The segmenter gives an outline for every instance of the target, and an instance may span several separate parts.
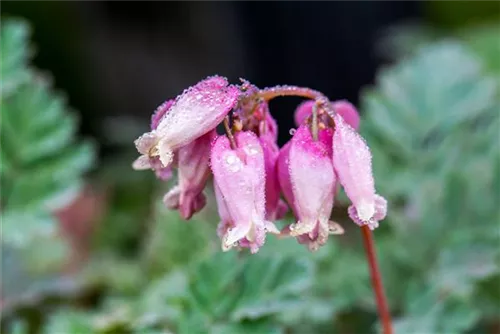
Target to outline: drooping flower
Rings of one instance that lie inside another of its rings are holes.
[[[291,236],[307,235],[315,244],[311,247],[315,249],[325,243],[330,233],[340,233],[337,224],[329,221],[334,202],[335,182],[335,175],[331,158],[326,145],[318,140],[314,140],[308,126],[302,125],[295,133],[291,141],[289,155],[289,161],[288,165],[297,218],[297,222],[289,227]]]
[[[212,142],[216,135],[215,129],[196,139],[192,142],[178,149],[177,153],[178,175],[178,184],[165,195],[163,200],[167,207],[174,209],[179,209],[180,215],[186,220],[190,219],[193,214],[200,211],[206,205],[206,198],[203,191],[210,174],[210,150]]]
[[[372,230],[378,227],[378,222],[386,217],[387,203],[384,198],[376,194],[372,172],[371,154],[369,149],[363,138],[348,124],[344,120],[341,116],[337,114],[334,119],[335,123],[335,129],[333,139],[333,159],[335,171],[341,184],[352,203],[348,210],[349,215],[354,222],[361,226],[366,225]]]
[[[144,134],[135,141],[136,149],[143,155],[134,162],[134,168],[150,168],[149,158],[158,156],[163,167],[169,166],[173,160],[174,151],[180,147],[186,145],[201,136],[214,129],[235,105],[239,95],[239,88],[229,85],[227,79],[219,76],[213,76],[202,81],[182,93],[171,106],[163,104],[160,108],[168,110],[159,119],[156,129]]]
[[[238,243],[242,247],[249,248],[253,254],[264,244],[266,231],[279,233],[273,223],[265,220],[265,167],[263,150],[256,135],[248,131],[236,133],[235,137],[238,147],[232,150],[229,139],[224,135],[217,138],[212,148],[211,157],[211,165],[214,177],[214,182],[218,192],[217,200],[222,220],[219,227],[219,232],[223,237],[223,249],[229,249]]]

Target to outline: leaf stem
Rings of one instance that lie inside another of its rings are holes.
[[[393,331],[391,317],[385,294],[381,276],[378,266],[372,233],[368,226],[365,225],[361,227],[366,254],[369,263],[372,285],[374,292],[379,315],[382,324],[383,334],[393,334]]]

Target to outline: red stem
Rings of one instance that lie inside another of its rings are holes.
[[[372,233],[368,226],[366,225],[361,227],[366,254],[369,264],[372,283],[379,315],[382,323],[383,333],[386,334],[392,334],[393,332],[390,313],[385,294],[381,276],[378,266]]]

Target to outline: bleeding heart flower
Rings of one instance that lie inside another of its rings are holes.
[[[228,86],[228,79],[218,76],[214,76],[206,79],[186,90],[170,105],[164,104],[159,108],[168,110],[168,112],[157,111],[159,120],[156,129],[144,134],[135,141],[136,149],[143,155],[134,162],[134,168],[139,169],[150,168],[149,158],[158,156],[163,167],[167,167],[173,162],[174,150],[190,143],[197,138],[213,130],[236,104],[239,94],[239,89],[234,86]],[[153,124],[158,120],[153,118]]]
[[[360,226],[367,225],[372,230],[379,226],[378,222],[386,217],[387,203],[384,198],[376,194],[372,172],[371,154],[369,149],[362,137],[349,125],[344,121],[343,117],[337,114],[334,119],[335,123],[335,129],[333,139],[333,157],[334,167],[340,182],[353,205],[349,207],[348,212],[352,220]]]
[[[228,137],[224,136],[219,136],[212,147],[211,158],[211,165],[214,176],[214,182],[218,192],[217,199],[219,210],[222,220],[219,226],[219,233],[223,235],[223,249],[228,250],[237,243],[242,247],[250,248],[252,253],[256,253],[260,247],[264,244],[266,231],[279,233],[273,223],[265,220],[265,167],[263,150],[256,135],[251,132],[238,132],[235,136],[238,147],[232,150]]]
[[[196,139],[192,142],[178,149],[177,153],[178,165],[178,185],[173,188],[165,195],[163,200],[167,207],[174,209],[179,209],[180,215],[186,220],[191,218],[193,214],[200,211],[206,205],[206,199],[203,190],[210,175],[210,150],[213,139],[217,136],[214,130]]]
[[[311,241],[311,250],[325,243],[330,233],[338,234],[344,231],[339,230],[338,224],[329,221],[334,202],[335,182],[335,175],[332,162],[327,145],[318,140],[314,140],[308,126],[302,125],[295,133],[290,145],[288,166],[294,201],[297,222],[288,227],[290,235],[297,236],[306,235],[303,241]]]

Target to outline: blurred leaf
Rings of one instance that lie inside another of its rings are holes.
[[[378,76],[378,88],[367,91],[362,100],[366,118],[363,129],[368,141],[372,143],[374,155],[374,168],[382,193],[391,197],[406,196],[414,192],[414,187],[420,183],[423,178],[427,178],[435,174],[438,183],[440,174],[455,166],[455,160],[450,159],[454,150],[458,153],[458,149],[453,149],[458,143],[447,140],[453,132],[469,128],[481,117],[488,115],[492,119],[497,117],[494,113],[496,86],[493,81],[482,75],[480,62],[466,49],[458,43],[446,42],[424,47],[413,57],[381,72]]]
[[[78,192],[81,184],[80,179],[81,174],[89,169],[93,162],[94,152],[94,147],[88,142],[78,145],[71,142],[75,132],[74,121],[67,123],[66,120],[72,119],[72,114],[65,114],[64,103],[54,102],[62,99],[50,91],[46,83],[42,81],[35,81],[23,85],[7,100],[2,99],[2,113],[1,134],[4,153],[2,158],[6,164],[4,168],[2,202],[5,210],[38,210],[45,211],[58,209],[67,205]],[[46,109],[49,115],[55,112],[56,116],[50,116],[50,122],[44,117]]]
[[[167,320],[172,321],[178,321],[183,313],[183,309],[188,290],[188,279],[183,271],[176,271],[156,280],[149,285],[140,298],[139,305],[140,310],[143,314],[139,322],[143,324],[154,323]]]
[[[246,322],[231,324],[218,325],[214,325],[210,333],[215,334],[244,334],[248,333],[263,334],[280,334],[284,333],[284,329],[277,325],[263,321],[255,321],[251,322],[247,321]]]
[[[31,55],[28,44],[28,37],[30,33],[29,26],[23,21],[15,19],[2,19],[0,35],[0,66],[1,88],[1,93],[4,97],[10,94],[23,82],[29,79],[30,72],[27,66],[28,61]]]
[[[243,272],[243,291],[240,292],[240,298],[231,318],[238,320],[245,318],[253,319],[261,317],[265,315],[276,313],[284,313],[301,306],[303,302],[302,299],[298,299],[297,295],[305,291],[312,285],[313,269],[310,262],[297,260],[293,260],[288,258],[270,258],[252,257],[247,263]]]
[[[2,212],[1,217],[1,222],[2,226],[1,233],[2,242],[15,247],[22,247],[28,244],[36,238],[40,236],[52,236],[56,231],[55,227],[57,226],[53,217],[46,214],[37,214],[26,212]]]
[[[61,311],[53,314],[49,317],[48,322],[44,329],[44,333],[48,334],[61,333],[73,334],[88,333],[96,333],[96,332],[92,323],[92,315],[85,313],[68,310],[66,311]]]
[[[203,220],[201,213],[196,215],[189,221],[183,220],[175,210],[171,210],[166,208],[162,201],[155,203],[154,218],[150,225],[151,229],[148,234],[148,239],[145,252],[146,259],[153,273],[157,273],[166,271],[180,265],[194,262],[201,257],[211,253],[220,248],[220,243],[215,232],[215,225],[210,222]]]

